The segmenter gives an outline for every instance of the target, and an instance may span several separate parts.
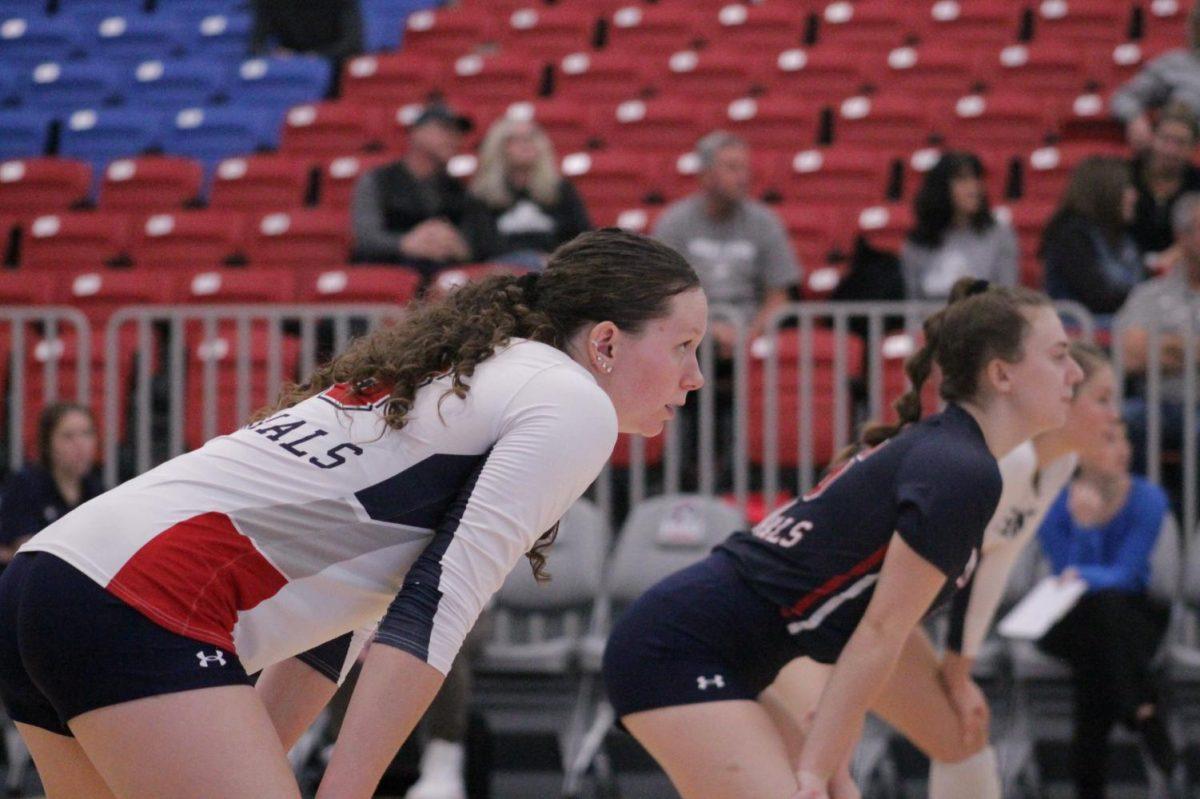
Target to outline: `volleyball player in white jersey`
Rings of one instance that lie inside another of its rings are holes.
[[[463,287],[441,302],[416,308],[401,323],[363,338],[249,425],[135,478],[62,518],[26,544],[0,581],[0,695],[32,753],[50,798],[289,799],[300,795],[283,752],[331,695],[339,672],[355,655],[349,631],[379,625],[319,796],[366,798],[435,693],[481,607],[526,552],[538,573],[560,517],[593,481],[610,455],[618,431],[654,435],[702,382],[695,356],[708,313],[696,275],[675,251],[650,240],[609,229],[583,235],[558,250],[540,276],[498,277]],[[337,661],[295,657],[336,637],[342,641]],[[265,668],[257,693],[246,675]]]
[[[984,534],[979,563],[970,581],[952,600],[946,650],[940,661],[923,629],[912,634],[884,691],[878,697],[872,709],[931,758],[929,799],[999,799],[1000,787],[995,754],[988,744],[989,709],[985,696],[971,678],[971,671],[1001,600],[1008,577],[1022,550],[1033,538],[1047,510],[1075,472],[1078,454],[1102,445],[1119,418],[1116,377],[1102,350],[1076,341],[1069,350],[1085,376],[1077,386],[1063,427],[1040,434],[999,460],[1003,488],[999,504]],[[786,668],[770,690],[770,701],[803,721],[804,709],[816,703],[813,690],[815,663],[797,662]]]

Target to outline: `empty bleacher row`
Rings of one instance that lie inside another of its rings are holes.
[[[0,36],[0,63],[12,64],[0,129],[10,163],[0,175],[0,211],[28,242],[33,214],[97,206],[99,210],[133,210],[175,212],[185,205],[291,215],[312,206],[344,214],[353,182],[366,169],[402,151],[405,127],[422,101],[441,95],[471,112],[478,132],[501,114],[526,115],[544,127],[563,156],[563,172],[576,182],[596,222],[647,230],[658,206],[690,191],[696,166],[689,148],[704,131],[723,126],[744,136],[755,149],[756,194],[777,204],[804,262],[813,267],[848,253],[861,233],[881,248],[895,247],[908,227],[910,198],[938,147],[972,147],[987,165],[993,203],[1011,203],[1010,214],[1021,238],[1024,280],[1037,286],[1036,238],[1073,165],[1099,148],[1117,149],[1120,131],[1107,119],[1106,94],[1154,55],[1179,43],[1184,11],[1177,2],[930,2],[674,3],[474,3],[436,10],[396,0],[363,4],[370,30],[395,29],[399,52],[370,53],[343,65],[339,97],[323,100],[332,83],[328,63],[315,58],[265,58],[240,61],[230,44],[227,70],[214,70],[204,37],[161,49],[152,60],[110,58],[88,48],[104,28],[183,24],[202,4],[163,0],[146,12],[142,3],[62,2],[54,15],[11,18],[10,37]],[[89,188],[52,199],[43,192],[36,175],[76,169],[75,160],[92,165]],[[197,25],[244,31],[246,11],[210,4]],[[470,176],[475,158],[467,153],[450,165],[458,177]],[[24,264],[20,246],[9,249],[9,265]],[[33,44],[42,29],[57,48]]]

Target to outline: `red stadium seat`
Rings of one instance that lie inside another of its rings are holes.
[[[929,5],[922,32],[926,40],[960,47],[965,51],[971,51],[976,48],[997,48],[1017,41],[1021,26],[1022,5],[1006,0],[937,0]]]
[[[773,440],[777,465],[786,468],[799,466],[800,416],[811,412],[812,448],[814,464],[819,466],[829,462],[835,453],[838,441],[847,442],[851,434],[850,426],[853,416],[850,407],[845,408],[846,428],[835,430],[834,384],[838,377],[835,371],[837,347],[833,331],[817,328],[812,330],[811,351],[813,356],[811,406],[801,409],[800,370],[801,335],[797,330],[783,330],[777,335],[778,359],[776,402],[776,436]],[[766,459],[765,407],[768,390],[764,354],[752,345],[749,372],[749,405],[748,422],[750,462],[760,466]],[[852,335],[847,338],[844,349],[845,378],[861,376],[864,348],[861,340]],[[846,386],[847,400],[851,390]]]
[[[690,3],[683,3],[656,5],[638,5],[632,3],[613,12],[610,19],[607,47],[633,61],[632,54],[647,56],[657,56],[665,52],[674,52],[696,46],[700,39],[699,29],[703,26],[704,12]]]
[[[323,165],[320,172],[321,176],[319,192],[320,207],[332,209],[346,209],[350,207],[355,185],[363,174],[377,167],[395,160],[396,155],[354,155],[335,158]]]
[[[138,305],[160,305],[172,303],[175,298],[176,284],[172,274],[152,269],[106,269],[65,274],[58,283],[56,294],[58,301],[83,311],[92,323],[96,335],[103,335],[105,322],[120,308]]]
[[[66,211],[86,200],[90,191],[92,176],[91,167],[85,162],[62,158],[47,157],[0,162],[0,213],[27,216],[54,211]]]
[[[255,266],[286,266],[292,268],[320,268],[343,264],[349,253],[350,231],[344,214],[320,209],[295,209],[290,211],[270,213],[260,218],[247,237],[245,252],[248,261]]]
[[[1010,45],[1002,49],[993,65],[993,87],[1027,93],[1031,102],[1043,101],[1046,97],[1061,103],[1068,102],[1079,94],[1095,76],[1089,74],[1089,62],[1075,49],[1050,42],[1031,45],[1019,44]]]
[[[1088,157],[1096,155],[1124,156],[1124,145],[1115,143],[1103,147],[1089,141],[1036,148],[1024,160],[1022,166],[1022,199],[1040,203],[1056,203],[1061,200],[1072,172],[1078,164]]]
[[[1110,46],[1127,39],[1130,32],[1133,4],[1127,0],[1040,0],[1036,7],[1034,33],[1035,40],[1041,42],[1053,42],[1094,46]]]
[[[52,304],[55,300],[55,276],[47,273],[5,270],[0,272],[0,306],[32,306]],[[0,373],[4,373],[8,369],[0,369]],[[7,331],[7,326],[3,326],[3,330]]]
[[[783,158],[774,172],[779,176],[778,190],[785,202],[804,204],[851,205],[855,208],[885,200],[892,179],[893,159],[890,155],[871,149],[864,150],[851,147],[833,147],[822,149],[807,149],[798,151]]]
[[[562,174],[572,181],[587,205],[597,204],[602,205],[624,204],[631,207],[640,204],[654,188],[647,185],[646,176],[654,173],[653,162],[634,149],[627,151],[616,151],[569,154],[562,159]]]
[[[467,283],[484,279],[496,275],[519,275],[528,272],[524,268],[508,264],[466,264],[464,265],[445,268],[436,273],[433,280],[427,288],[427,296],[437,297],[444,296]]]
[[[912,98],[880,95],[876,96],[859,96],[846,99],[839,105],[834,123],[833,139],[836,144],[853,144],[894,150],[914,149],[928,143],[933,129],[922,104],[912,102]]]
[[[280,152],[312,158],[330,158],[357,151],[369,150],[383,145],[385,126],[385,114],[381,108],[364,103],[333,101],[293,107],[287,114],[282,133]]]
[[[552,100],[522,101],[509,106],[504,116],[534,122],[547,134],[557,153],[569,153],[588,149],[595,138],[587,108],[572,100]]]
[[[262,212],[296,207],[304,204],[310,181],[312,164],[302,156],[275,155],[252,155],[227,159],[219,163],[215,171],[208,206],[213,209],[247,212]]]
[[[913,212],[908,204],[875,205],[862,209],[857,216],[858,230],[872,245],[879,249],[899,251],[902,242],[914,225]]]
[[[470,53],[481,46],[497,39],[498,27],[492,13],[492,9],[484,6],[472,6],[463,8],[419,11],[409,15],[405,24],[404,49],[414,54],[430,55],[442,58],[453,58]]]
[[[296,300],[296,270],[289,268],[273,268],[245,269],[228,269],[181,273],[177,279],[176,297],[184,302],[196,304],[225,304],[290,303]]]
[[[978,54],[974,51],[965,49],[952,39],[947,41],[930,42],[919,47],[905,46],[892,50],[887,56],[885,69],[880,79],[890,92],[898,92],[920,99],[954,99],[972,92],[982,78],[977,66]]]
[[[807,16],[799,13],[791,5],[748,5],[740,3],[730,3],[719,10],[716,15],[716,28],[712,30],[712,39],[726,49],[739,50],[746,54],[780,51],[800,46],[804,41],[807,24]]]
[[[569,100],[576,103],[613,103],[633,97],[641,96],[652,83],[651,79],[638,61],[627,53],[611,52],[576,52],[562,58],[555,73],[554,98],[562,100]]]
[[[1103,143],[1114,145],[1126,143],[1124,127],[1119,121],[1112,118],[1109,114],[1105,96],[1096,92],[1087,92],[1075,98],[1059,121],[1058,134],[1060,141],[1067,142],[1084,141],[1099,144]]]
[[[755,65],[741,52],[710,49],[702,51],[686,50],[673,53],[666,61],[667,69],[660,82],[659,88],[663,95],[675,98],[684,98],[691,102],[698,101],[728,102],[739,97],[751,94],[757,80],[761,79],[762,68]]]
[[[941,131],[947,146],[955,149],[974,150],[986,147],[1005,148],[1013,152],[1025,151],[1044,142],[1054,132],[1057,119],[1054,107],[1031,101],[1027,94],[997,91],[984,94],[973,94],[959,98],[953,105],[953,116],[948,117]]]
[[[500,34],[502,47],[526,53],[536,54],[537,59],[555,60],[570,53],[592,49],[600,12],[590,3],[570,5],[547,6],[530,2],[524,6],[513,10],[504,20],[503,29]]]
[[[871,81],[869,71],[864,68],[863,59],[859,53],[835,48],[792,48],[779,53],[772,69],[763,73],[769,92],[803,99],[817,106],[838,104],[845,98],[861,94]]]
[[[436,76],[443,71],[437,61],[429,56],[416,55],[407,52],[360,56],[348,61],[343,70],[341,92],[343,101],[352,102],[360,106],[371,104],[398,104],[424,101],[437,83]]]
[[[817,42],[823,47],[830,46],[854,50],[858,52],[887,51],[902,44],[918,32],[924,23],[920,7],[915,4],[894,3],[887,0],[862,0],[852,3],[845,0],[834,0],[821,11]]]
[[[721,126],[747,141],[751,147],[777,151],[792,151],[813,145],[817,140],[819,120],[821,109],[807,99],[778,93],[756,98],[748,97],[735,100],[728,104]]]
[[[782,204],[775,207],[775,211],[787,231],[794,249],[802,264],[824,263],[835,253],[848,254],[854,242],[853,213],[836,206],[806,204]]]
[[[75,269],[101,267],[118,259],[124,254],[127,245],[130,220],[126,215],[103,212],[72,212],[39,216],[27,226],[22,248],[21,263],[25,269]]]
[[[201,163],[189,158],[162,155],[122,159],[112,162],[106,167],[100,194],[99,208],[109,211],[142,212],[183,207],[198,200],[202,190],[204,171]]]
[[[611,205],[589,205],[589,211],[593,224],[597,227],[617,227],[630,232],[647,235],[652,232],[655,221],[662,210],[662,206],[631,207],[620,204]]]
[[[137,267],[148,269],[165,269],[182,270],[209,269],[221,266],[241,250],[246,219],[243,214],[226,211],[206,210],[154,214],[135,227],[130,248],[130,253]]]
[[[605,141],[630,152],[652,154],[660,157],[691,148],[701,136],[713,129],[718,122],[720,106],[713,104],[700,104],[676,98],[658,98],[649,100],[629,100],[618,105],[610,120],[597,119],[597,132]]]
[[[458,57],[452,64],[452,76],[446,90],[461,103],[460,107],[470,108],[475,102],[513,102],[531,97],[539,92],[543,73],[542,65],[531,58],[513,55],[482,56],[471,54]]]
[[[422,276],[417,270],[393,265],[350,265],[345,267],[323,270],[310,270],[301,276],[298,289],[298,301],[308,303],[393,303],[399,305],[407,304],[415,297],[422,282]]]

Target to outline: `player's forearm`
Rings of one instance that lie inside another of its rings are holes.
[[[408,737],[441,687],[444,677],[439,671],[405,651],[376,643],[368,653],[330,762],[317,794],[317,799],[369,799],[397,751]]]
[[[841,761],[848,756],[856,743],[865,714],[886,682],[897,661],[909,630],[905,630],[900,634],[864,620],[854,632],[840,656],[821,699],[801,757],[800,770],[815,774],[826,780],[833,775]]]
[[[267,667],[256,684],[256,689],[278,733],[285,750],[290,749],[316,718],[335,693],[337,684],[295,657]]]

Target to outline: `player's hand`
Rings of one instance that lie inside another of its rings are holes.
[[[983,747],[988,739],[990,722],[990,710],[986,697],[973,679],[967,677],[947,684],[951,701],[958,715],[962,732],[964,745],[973,749]]]
[[[829,783],[829,793],[830,799],[861,799],[861,794],[850,773],[850,763],[853,755],[853,751],[845,759]]]
[[[799,788],[793,799],[831,799],[825,780],[810,772],[802,770],[797,773]]]

